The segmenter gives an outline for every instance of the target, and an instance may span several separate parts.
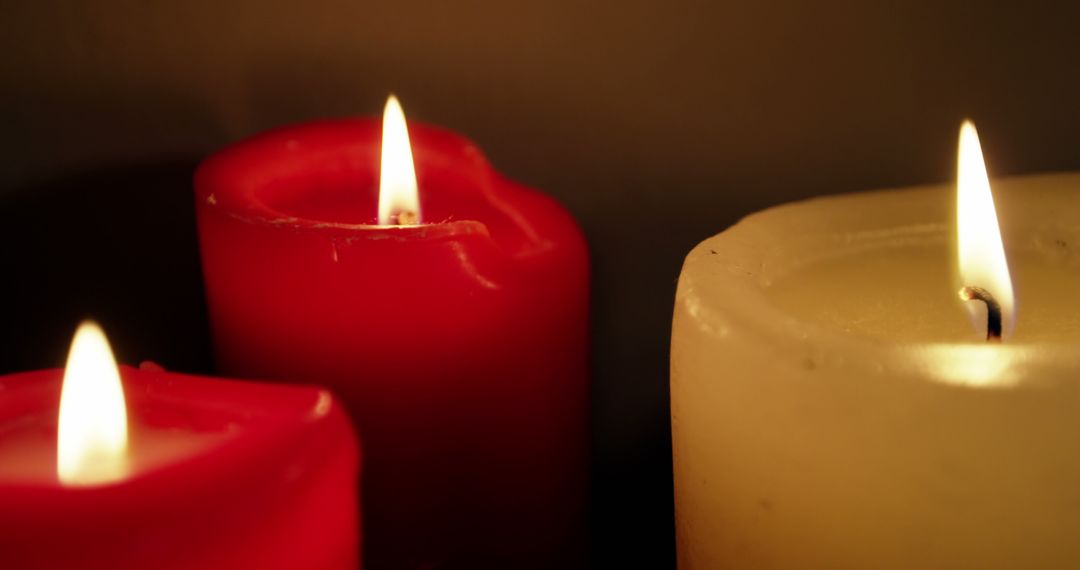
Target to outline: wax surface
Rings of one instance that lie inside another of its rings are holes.
[[[1080,453],[1080,356],[1076,352],[1076,302],[1060,298],[1076,281],[1080,182],[1079,175],[1048,175],[997,181],[994,185],[1007,252],[1014,263],[1020,312],[1014,339],[988,346],[961,306],[950,269],[951,186],[833,197],[782,206],[754,215],[696,247],[687,257],[680,280],[673,327],[671,385],[678,553],[680,569],[759,568],[763,569],[1062,568],[1080,566]]]
[[[768,300],[784,313],[847,333],[894,342],[975,342],[985,335],[985,311],[972,323],[964,307],[957,299],[957,286],[951,267],[955,263],[953,251],[944,243],[917,246],[888,247],[832,258],[776,279],[764,292]],[[1037,250],[1009,250],[1010,267],[1018,297],[1022,299],[1016,328],[1008,339],[1009,343],[1072,342],[1080,340],[1080,297],[1075,288],[1080,281],[1080,266]],[[1065,250],[1068,244],[1057,246]]]
[[[49,480],[56,477],[56,412],[20,418],[16,421],[0,427],[0,480],[25,483]],[[228,435],[226,430],[196,431],[183,427],[161,427],[135,422],[130,425],[132,432],[132,447],[138,450],[128,463],[129,474],[136,475],[196,456],[213,446],[222,442]]]
[[[544,568],[580,566],[584,560],[587,412],[587,254],[581,232],[564,210],[546,196],[502,178],[471,142],[449,132],[413,123],[410,129],[424,218],[419,226],[375,227],[379,122],[359,119],[306,124],[270,132],[227,149],[203,163],[196,180],[199,235],[217,360],[221,369],[233,375],[323,383],[341,395],[360,430],[365,449],[364,487],[365,559],[371,568]]]
[[[56,476],[56,425],[62,370],[51,370],[0,377],[0,555],[4,568],[175,569],[293,568],[356,569],[359,543],[355,485],[358,466],[356,441],[340,407],[327,391],[315,388],[271,385],[202,378],[121,367],[131,430],[128,471],[122,480],[104,485],[67,487]]]

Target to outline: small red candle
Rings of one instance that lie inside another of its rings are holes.
[[[355,484],[358,467],[357,444],[342,410],[327,391],[312,387],[285,386],[192,377],[147,369],[117,368],[98,327],[86,324],[77,334],[67,368],[0,376],[0,565],[5,568],[155,569],[237,569],[356,569],[359,550]]]
[[[548,197],[501,177],[469,140],[432,126],[406,126],[394,100],[390,102],[381,146],[379,121],[356,119],[309,123],[265,133],[220,152],[201,165],[196,177],[197,212],[205,282],[218,364],[227,374],[323,382],[342,397],[359,428],[365,447],[365,560],[374,568],[570,567],[582,562],[587,452],[587,252],[581,232],[567,213]],[[418,199],[382,197],[381,220],[379,184],[387,189],[419,191]]]

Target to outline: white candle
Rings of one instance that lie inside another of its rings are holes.
[[[995,182],[994,192],[1019,306],[1014,330],[1002,344],[988,344],[957,296],[954,185],[822,198],[768,209],[701,243],[687,257],[679,283],[672,340],[671,389],[679,566],[683,570],[731,568],[789,569],[1060,568],[1080,566],[1080,334],[1080,173],[1024,177]]]

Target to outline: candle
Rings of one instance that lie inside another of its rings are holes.
[[[548,197],[499,176],[472,143],[446,130],[415,124],[406,129],[399,105],[390,101],[382,130],[377,120],[353,119],[307,123],[266,133],[222,151],[202,164],[195,178],[199,234],[216,356],[220,369],[232,375],[322,382],[343,397],[365,444],[365,561],[373,568],[552,567],[580,562],[586,476],[587,404],[587,255],[581,232],[566,212]]]
[[[358,537],[355,482],[359,465],[355,438],[338,403],[324,389],[199,378],[147,369],[117,368],[103,334],[96,325],[84,324],[75,336],[66,370],[49,370],[0,376],[0,557],[5,568],[191,568],[344,569],[357,567]]]
[[[928,187],[821,198],[777,207],[753,215],[696,247],[687,257],[679,282],[672,339],[671,387],[679,568],[1062,568],[1080,565],[1080,486],[1080,358],[1073,347],[1080,338],[1080,303],[1074,289],[1080,275],[1079,174],[1040,175],[1003,180],[994,185],[995,211],[973,127],[964,128],[958,208],[955,187]],[[995,343],[986,303],[958,298],[959,288],[985,288],[1002,308],[1004,341]],[[1020,306],[1013,317],[1009,270]],[[1006,248],[997,232],[998,214]]]

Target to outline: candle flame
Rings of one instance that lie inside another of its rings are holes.
[[[417,182],[413,158],[405,116],[399,101],[394,95],[390,95],[384,108],[380,175],[378,217],[378,225],[403,225],[420,223],[420,213]]]
[[[1015,323],[1015,299],[990,185],[977,131],[972,121],[965,121],[961,127],[959,141],[957,191],[957,227],[959,272],[963,286],[982,288],[989,292],[1000,305],[1004,331],[1011,331]],[[965,302],[976,328],[981,332],[986,332],[986,309],[983,303]]]
[[[123,389],[118,369],[111,349],[102,329],[93,321],[86,321],[79,326],[73,339],[64,374],[60,403],[58,432],[57,475],[64,485],[89,485],[106,483],[120,478],[125,474],[128,443],[127,417]]]

